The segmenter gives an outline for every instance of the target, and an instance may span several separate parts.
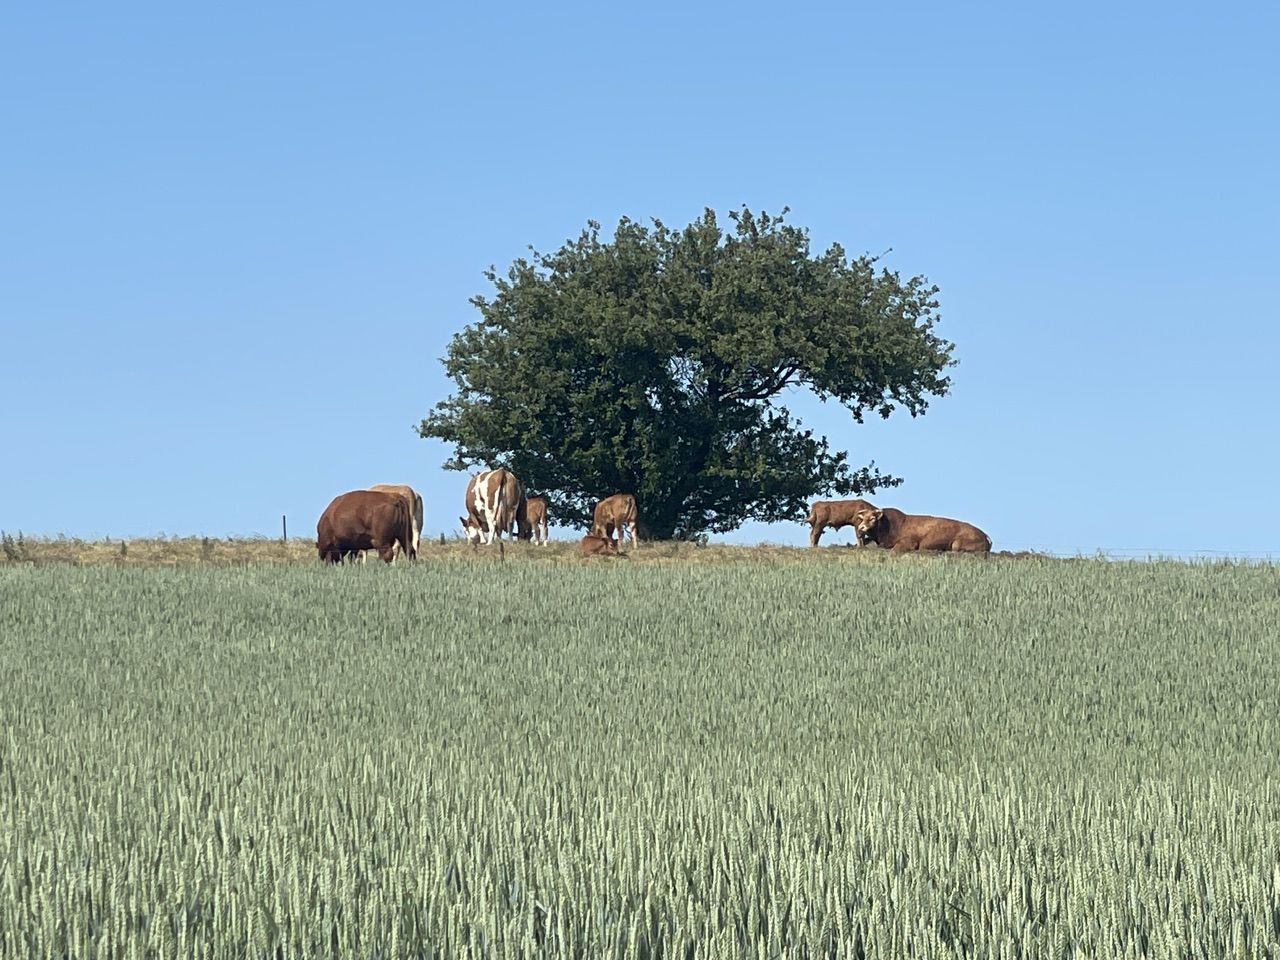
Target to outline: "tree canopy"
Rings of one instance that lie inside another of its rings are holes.
[[[770,521],[801,518],[814,495],[867,493],[902,482],[869,465],[857,468],[793,416],[782,401],[798,388],[843,405],[857,423],[870,413],[886,418],[898,407],[917,417],[948,390],[953,345],[935,335],[938,288],[919,275],[904,280],[867,255],[850,259],[839,244],[811,256],[808,232],[774,216],[745,209],[731,212],[732,229],[723,229],[711,209],[682,229],[623,218],[608,241],[595,221],[554,253],[517,258],[503,276],[491,267],[485,274],[495,292],[472,298],[482,317],[453,337],[443,364],[458,388],[422,421],[418,433],[456,446],[445,467],[507,466],[531,492],[547,495],[555,522],[589,523],[593,502],[615,492],[634,492],[649,537],[691,537],[734,529],[747,519]]]

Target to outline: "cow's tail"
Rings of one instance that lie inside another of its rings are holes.
[[[404,553],[410,560],[416,560],[417,553],[414,544],[414,516],[412,504],[404,497],[399,497],[397,501],[400,521],[399,525],[401,545]]]
[[[504,469],[500,475],[493,501],[493,514],[490,519],[491,535],[495,537],[501,542],[501,535],[505,526],[509,534],[510,522],[505,510],[506,502],[506,487],[508,478],[512,475]]]

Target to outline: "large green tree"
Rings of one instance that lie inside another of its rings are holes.
[[[459,389],[424,418],[418,432],[456,445],[447,468],[507,465],[529,489],[547,495],[556,521],[585,524],[596,499],[622,490],[636,494],[643,526],[651,538],[690,537],[733,529],[746,520],[800,519],[813,495],[867,493],[902,482],[869,466],[857,468],[789,413],[783,401],[795,387],[842,404],[858,423],[870,412],[886,418],[897,407],[917,416],[948,389],[953,345],[935,335],[937,288],[920,276],[903,279],[867,256],[850,259],[838,244],[811,256],[808,232],[772,215],[731,211],[732,229],[724,230],[711,210],[681,230],[621,219],[611,240],[602,240],[596,221],[553,254],[530,253],[500,275],[492,268],[485,274],[496,292],[471,299],[482,318],[454,336],[443,363]]]

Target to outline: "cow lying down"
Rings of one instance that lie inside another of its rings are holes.
[[[917,550],[986,553],[991,550],[991,540],[985,533],[972,524],[952,519],[921,515],[909,515],[894,508],[877,509],[869,505],[858,511],[855,517],[855,528],[862,542],[875,542],[881,547],[901,552]]]
[[[585,557],[598,556],[605,556],[622,557],[618,550],[617,543],[613,537],[601,535],[593,531],[586,534],[579,542],[578,548],[580,555]]]

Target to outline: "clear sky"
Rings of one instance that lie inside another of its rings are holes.
[[[466,477],[440,469],[447,451],[412,432],[432,404],[452,391],[439,362],[451,334],[477,317],[467,298],[489,290],[480,271],[575,236],[587,220],[658,217],[681,226],[706,208],[790,209],[820,250],[833,240],[941,285],[942,335],[957,343],[954,390],[917,421],[903,414],[864,427],[799,395],[793,408],[840,447],[907,480],[878,503],[977,521],[1001,548],[1279,551],[1277,373],[1280,368],[1280,9],[1273,4],[648,3],[644,4],[96,4],[7,4],[0,29],[0,529],[75,536],[278,534],[281,513],[304,535],[335,493],[380,481],[411,482],[425,495],[428,534],[455,527]],[[728,540],[803,543],[800,525],[748,525]]]

